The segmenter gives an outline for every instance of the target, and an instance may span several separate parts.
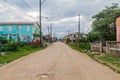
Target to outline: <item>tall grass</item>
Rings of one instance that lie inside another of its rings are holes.
[[[32,53],[36,51],[38,51],[44,48],[39,47],[35,48],[34,48],[31,46],[24,46],[23,48],[19,48],[19,50],[17,51],[8,52],[6,55],[2,56],[0,56],[0,64],[5,64],[15,60],[21,57]]]
[[[78,48],[78,44],[74,43],[73,44],[69,44],[70,47],[81,52],[85,52],[85,51],[90,49],[90,44],[89,43],[81,42],[79,47]]]

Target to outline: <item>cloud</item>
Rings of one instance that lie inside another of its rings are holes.
[[[30,11],[32,12],[27,12],[27,14],[35,18],[38,18],[39,16],[39,12],[35,11]]]
[[[78,16],[70,17],[69,18],[67,17],[67,18],[64,18],[57,21],[53,21],[48,23],[52,23],[54,25],[56,32],[65,33],[69,30],[72,34],[73,32],[77,32],[78,31]],[[80,29],[81,29],[81,32],[88,33],[91,30],[92,21],[89,21],[86,16],[82,16],[82,15],[80,17],[81,28]],[[83,26],[84,25],[84,26]],[[63,27],[64,27],[64,28]],[[64,30],[63,30],[64,29]]]
[[[107,6],[111,5],[113,3],[118,3],[120,4],[119,0],[91,0],[93,1],[89,0],[45,0],[47,1],[43,4],[42,5],[42,16],[44,17],[48,17],[48,20],[45,20],[45,18],[42,18],[42,27],[45,35],[46,33],[47,35],[47,27],[48,27],[50,23],[54,23],[53,26],[54,32],[60,36],[60,35],[64,35],[68,33],[67,32],[69,29],[72,34],[72,32],[76,32],[78,27],[78,14],[81,14],[80,21],[81,19],[81,32],[88,33],[91,29],[92,18],[91,17],[96,14]],[[27,6],[25,4],[22,0],[7,0],[13,3],[12,4],[18,8],[18,9],[22,10],[22,12],[18,10],[6,3],[2,0],[0,0],[0,20],[1,22],[10,21],[14,21],[12,22],[19,21],[39,21],[39,11],[38,13],[39,7],[39,0],[24,0],[33,8],[31,9]],[[35,10],[32,10],[33,9]]]
[[[74,16],[76,17],[69,17],[61,19],[57,21],[52,21],[48,23],[51,23],[55,24],[68,23],[74,23],[78,22],[78,16]],[[85,16],[80,16],[80,21],[86,21],[84,17]]]

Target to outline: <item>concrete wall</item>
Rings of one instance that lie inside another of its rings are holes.
[[[102,52],[102,42],[100,41],[96,42],[94,42],[90,43],[91,47],[91,50],[95,52]]]
[[[120,26],[116,26],[116,35],[117,41],[120,41]]]
[[[120,18],[119,16],[116,20],[116,37],[117,41],[120,41]]]
[[[106,51],[108,54],[120,57],[120,42],[114,41],[107,41],[106,43],[107,47],[106,45]]]

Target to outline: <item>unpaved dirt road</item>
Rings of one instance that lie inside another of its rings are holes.
[[[85,54],[77,52],[78,51],[73,50],[63,43],[59,42],[53,44],[52,45],[45,49],[29,55],[19,59],[15,61],[0,68],[0,80],[120,80],[120,74],[118,74],[112,71],[112,70],[105,66],[94,61]]]

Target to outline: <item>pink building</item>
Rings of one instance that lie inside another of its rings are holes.
[[[120,41],[120,17],[117,17],[116,20],[116,37],[117,41]]]

